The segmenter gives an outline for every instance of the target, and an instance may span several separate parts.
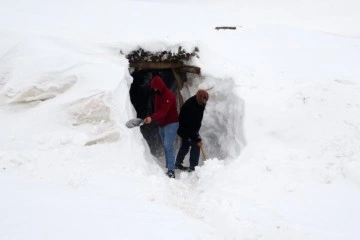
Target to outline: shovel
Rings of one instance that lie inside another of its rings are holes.
[[[203,158],[204,162],[206,159],[206,155],[202,146],[200,148]]]
[[[140,118],[134,118],[136,119],[132,119],[126,122],[126,127],[131,128],[132,128],[143,125],[144,124],[144,120]]]

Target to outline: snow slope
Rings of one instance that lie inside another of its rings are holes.
[[[83,1],[3,1],[0,11],[0,124],[3,128],[0,140],[0,239],[163,239],[169,236],[173,239],[358,239],[360,235],[358,227],[360,212],[360,102],[359,93],[360,75],[359,2],[352,0],[308,1],[208,1],[120,1],[108,0],[87,2]],[[192,61],[202,69],[202,80],[186,85],[183,94],[190,97],[199,88],[211,88],[201,133],[204,138],[205,150],[209,158],[192,174],[177,172],[177,180],[164,177],[163,163],[152,156],[138,129],[128,130],[123,124],[135,115],[128,93],[132,79],[128,71],[128,63],[123,54],[141,46],[152,51],[177,49],[178,44],[187,48],[200,47],[200,58]],[[238,26],[236,31],[216,31],[214,27],[224,25]]]

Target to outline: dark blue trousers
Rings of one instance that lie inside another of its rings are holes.
[[[190,167],[192,168],[196,167],[198,165],[200,153],[200,149],[197,145],[195,141],[193,141],[189,138],[181,138],[181,145],[176,158],[176,165],[182,165],[183,161],[189,150],[191,147],[190,154],[190,159],[189,157]]]

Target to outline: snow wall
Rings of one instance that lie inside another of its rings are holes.
[[[17,113],[24,111],[32,111],[39,119],[39,127],[65,129],[57,136],[49,130],[49,138],[54,145],[68,146],[72,144],[90,148],[95,145],[137,140],[132,145],[140,154],[145,154],[146,159],[149,152],[145,142],[137,129],[128,130],[125,126],[125,122],[137,116],[129,98],[129,90],[132,80],[128,70],[128,62],[123,55],[119,54],[121,48],[130,50],[135,47],[127,44],[114,46],[94,45],[76,41],[36,37],[24,40],[21,36],[4,36],[8,44],[2,45],[0,63],[0,101],[6,111]],[[222,76],[206,69],[206,63],[201,61],[201,47],[200,49],[200,60],[190,64],[196,65],[205,70],[201,78],[196,78],[186,82],[182,90],[182,94],[185,100],[196,93],[199,88],[208,89],[210,97],[205,111],[203,123],[200,133],[204,142],[204,148],[208,158],[227,159],[237,157],[245,145],[245,140],[243,127],[244,113],[244,102],[234,91],[234,82],[231,76]],[[152,51],[172,48],[159,43],[152,43]]]

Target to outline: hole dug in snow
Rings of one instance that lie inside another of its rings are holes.
[[[233,91],[234,87],[234,82],[232,78],[222,79],[209,76],[203,77],[193,74],[189,74],[181,90],[181,96],[184,102],[193,95],[200,89],[207,89],[209,93],[209,98],[204,115],[200,134],[203,140],[203,148],[207,158],[216,158],[220,159],[233,158],[238,156],[245,145],[245,141],[243,129],[244,101]],[[144,118],[153,112],[153,96],[150,95],[150,81],[151,77],[145,72],[140,76],[133,75],[134,79],[132,89],[136,83],[138,85],[137,90],[131,89],[130,94],[131,99],[137,113],[137,117]],[[160,162],[164,162],[164,155],[160,140],[158,136],[158,129],[156,124],[148,126],[146,125],[141,126],[140,130],[152,153]],[[172,89],[171,84],[174,80],[170,76],[166,76],[164,71],[162,76],[169,88],[173,90],[176,94],[179,102],[179,96],[176,88]],[[188,165],[189,153],[184,160],[184,165]],[[176,142],[176,152],[180,144],[180,137]],[[200,166],[202,163],[202,157],[200,157]]]
[[[210,76],[206,76],[201,79],[194,79],[185,83],[181,92],[184,98],[184,101],[195,94],[198,89],[207,89],[209,94],[209,99],[205,110],[200,133],[203,140],[203,148],[207,158],[216,158],[220,159],[233,158],[238,156],[245,145],[245,140],[243,128],[244,106],[244,101],[239,96],[234,93],[234,82],[232,78],[223,79]]]

